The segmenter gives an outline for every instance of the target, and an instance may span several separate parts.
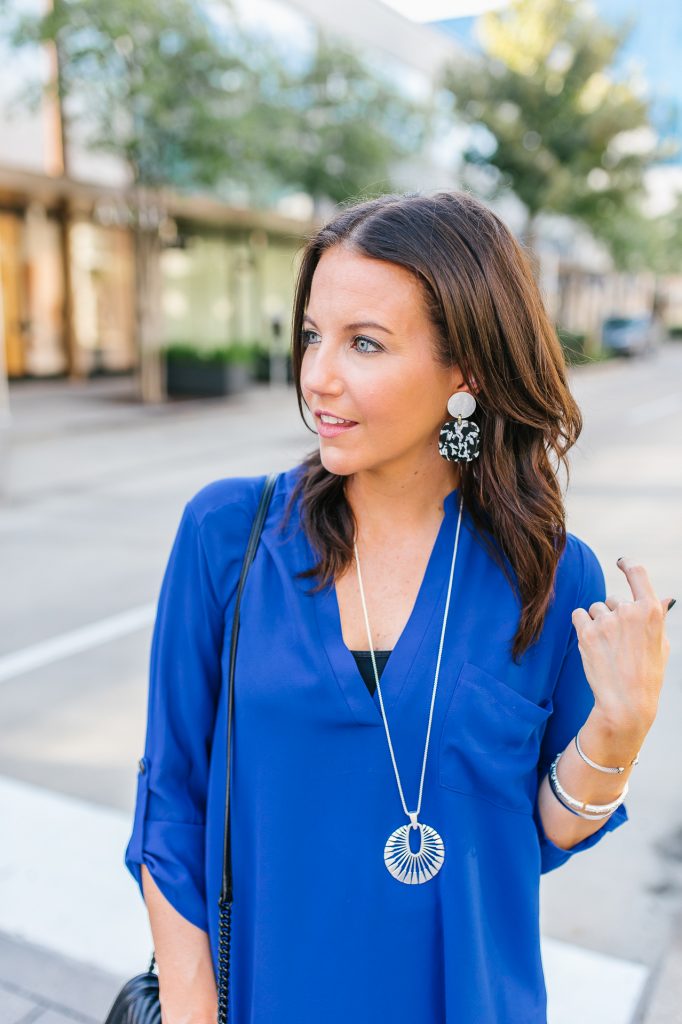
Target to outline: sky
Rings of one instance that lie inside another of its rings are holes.
[[[475,16],[487,10],[498,9],[507,5],[507,0],[381,0],[386,5],[412,20],[422,22],[435,21],[457,17]]]
[[[634,27],[622,50],[616,66],[617,72],[635,68],[647,82],[651,103],[652,118],[660,133],[682,142],[682,30],[682,4],[677,0],[658,0],[644,5],[640,0],[593,0],[593,8],[603,20],[612,24],[620,24],[630,16],[634,16]],[[509,0],[381,0],[388,6],[415,21],[433,23],[435,27],[455,37],[465,46],[477,48],[478,44],[474,34],[475,17],[487,10],[499,10],[509,5]],[[672,158],[673,163],[682,162],[682,154]]]

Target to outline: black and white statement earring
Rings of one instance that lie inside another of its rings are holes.
[[[448,411],[453,418],[446,421],[441,428],[439,439],[439,453],[448,461],[468,462],[479,456],[480,448],[480,436],[479,425],[466,419],[473,413],[478,403],[470,392],[459,391],[450,396],[447,405]]]

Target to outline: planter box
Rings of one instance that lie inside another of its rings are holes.
[[[166,391],[169,396],[220,396],[241,392],[247,388],[252,379],[252,371],[248,364],[240,363],[232,363],[222,360],[204,360],[181,357],[166,358]]]
[[[255,379],[261,382],[268,382],[271,378],[271,362],[269,354],[261,352],[257,352],[254,362],[254,371]],[[286,368],[286,383],[293,383],[293,376],[291,355],[288,353],[278,358],[285,360]]]

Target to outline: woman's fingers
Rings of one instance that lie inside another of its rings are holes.
[[[610,614],[611,610],[606,602],[598,601],[591,604],[588,610],[590,615],[593,619],[601,616]]]
[[[624,601],[609,593],[603,602],[594,602],[589,609],[589,613],[592,618],[596,618],[600,615],[604,614],[608,611],[615,612],[621,606],[633,603]],[[663,610],[667,611],[669,607],[669,602],[675,600],[670,598],[665,598],[660,600]]]
[[[590,622],[612,613],[617,613],[619,608],[630,609],[638,602],[654,604],[659,604],[664,615],[675,602],[675,598],[667,598],[659,599],[654,589],[646,569],[643,565],[627,558],[622,557],[617,560],[617,565],[625,574],[635,601],[624,601],[611,594],[607,595],[604,601],[593,602],[587,611],[581,608],[575,609],[572,614],[572,622],[578,632]]]
[[[658,600],[657,595],[651,582],[646,568],[640,563],[628,558],[621,556],[617,561],[617,565],[624,573],[629,584],[635,600],[653,599]]]
[[[586,676],[595,696],[595,702],[614,723],[621,723],[628,728],[646,728],[655,717],[670,645],[665,633],[665,609],[670,605],[670,599],[662,600],[655,592],[645,568],[631,559],[618,559],[619,566],[626,575],[634,600],[621,600],[612,594],[593,602],[588,609],[574,608],[572,619],[577,635],[578,646]]]
[[[632,602],[627,602],[620,599],[615,596],[610,594],[605,599],[604,605],[611,611],[616,611],[618,607],[627,604],[632,604]],[[663,598],[660,603],[665,614],[676,602],[676,598]],[[594,618],[593,606],[598,614],[603,612],[602,602],[596,602],[590,608],[590,614]]]
[[[659,607],[664,617],[675,602],[675,598],[658,598],[644,566],[629,559],[622,557],[617,560],[618,566],[625,574],[632,591],[635,601],[650,602],[653,612],[653,607]],[[629,604],[630,602],[622,602]]]

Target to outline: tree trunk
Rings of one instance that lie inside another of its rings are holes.
[[[79,379],[83,377],[83,372],[78,360],[77,341],[75,334],[73,313],[74,305],[72,270],[72,257],[71,234],[72,217],[68,200],[64,200],[60,203],[58,211],[59,237],[61,257],[63,299],[62,318],[62,335],[67,364],[67,371],[70,379]]]
[[[3,301],[3,291],[0,285],[0,495],[4,496],[7,492],[10,474],[10,438],[11,416],[9,383],[7,373],[5,341],[5,315]]]
[[[161,349],[162,338],[161,299],[161,247],[159,230],[162,214],[158,198],[138,190],[134,235],[135,263],[136,337],[138,353],[137,374],[138,396],[143,403],[160,403],[166,396]]]

